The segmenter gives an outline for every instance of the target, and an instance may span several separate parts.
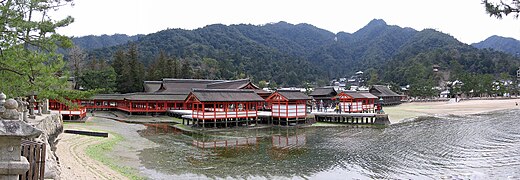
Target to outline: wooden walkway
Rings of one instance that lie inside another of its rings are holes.
[[[309,119],[305,118],[295,118],[291,119],[283,118],[273,118],[271,112],[263,111],[258,111],[258,115],[255,120],[243,119],[233,119],[217,121],[201,121],[193,118],[191,114],[192,110],[170,110],[169,113],[174,114],[175,117],[179,117],[183,119],[183,124],[190,125],[190,121],[192,122],[191,124],[196,124],[203,127],[207,124],[215,124],[212,126],[217,127],[217,123],[218,124],[224,123],[226,128],[228,125],[235,126],[239,126],[239,124],[247,124],[266,123],[272,125],[295,125],[300,122],[307,123]],[[354,124],[375,124],[388,125],[389,123],[388,117],[386,114],[366,113],[337,113],[329,111],[327,112],[313,112],[309,113],[314,116],[314,120],[317,122],[329,122],[333,123]],[[236,123],[236,125],[232,125],[231,123]]]
[[[346,124],[380,124],[380,122],[376,121],[381,119],[381,120],[385,118],[385,116],[388,121],[388,118],[386,114],[366,113],[340,113],[342,114],[331,112],[314,112],[312,113],[314,116],[316,121],[319,122],[343,123]]]

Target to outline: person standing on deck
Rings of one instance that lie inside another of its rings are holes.
[[[339,104],[336,104],[335,109],[335,111],[338,115],[340,110],[339,108]]]
[[[342,108],[340,103],[338,103],[339,108],[338,109],[338,113],[341,114]]]
[[[320,100],[320,105],[319,103],[320,106],[318,111],[321,111],[321,108],[324,108],[324,105],[323,100]]]

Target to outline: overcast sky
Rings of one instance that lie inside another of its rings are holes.
[[[433,28],[453,36],[464,43],[472,43],[481,41],[492,35],[498,35],[520,39],[520,20],[509,17],[499,20],[486,14],[480,0],[344,0],[340,1],[320,0],[263,0],[259,1],[247,0],[76,0],[74,7],[64,7],[57,11],[54,17],[58,18],[70,15],[75,18],[75,22],[69,26],[58,31],[63,34],[73,36],[98,35],[106,34],[110,35],[115,33],[131,35],[152,33],[169,28],[194,29],[217,23],[229,25],[242,23],[259,25],[274,22],[285,21],[293,24],[302,23],[307,23],[334,33],[342,31],[352,33],[361,28],[373,19],[383,19],[390,25],[397,25],[403,27],[409,27],[419,30],[426,28]]]

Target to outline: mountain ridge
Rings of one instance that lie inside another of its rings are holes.
[[[168,29],[142,36],[135,41],[88,51],[90,55],[110,61],[117,50],[127,49],[130,43],[138,45],[139,59],[146,65],[151,64],[161,51],[172,57],[188,61],[191,66],[197,70],[203,71],[200,78],[237,78],[245,75],[257,80],[270,80],[283,83],[288,86],[300,85],[306,82],[316,82],[331,78],[348,76],[359,70],[374,72],[380,77],[380,81],[401,84],[410,83],[411,79],[396,77],[406,75],[405,70],[412,66],[418,66],[423,70],[431,69],[432,64],[440,64],[448,71],[452,70],[450,62],[455,61],[470,72],[479,72],[479,68],[484,69],[483,64],[489,65],[482,72],[496,74],[500,71],[510,72],[512,69],[505,69],[491,59],[498,57],[505,59],[510,65],[517,65],[519,60],[505,55],[475,48],[459,41],[452,36],[432,29],[427,29],[419,31],[409,28],[404,28],[394,25],[388,25],[384,20],[374,19],[365,26],[352,34],[344,32],[333,33],[309,24],[291,24],[283,21],[264,25],[237,24],[233,25],[214,24],[193,30],[173,29]],[[223,65],[216,69],[226,69],[235,73],[229,76],[207,73],[216,73],[205,69],[210,65],[204,64],[203,58],[210,58]],[[431,78],[431,73],[425,73],[424,78]]]

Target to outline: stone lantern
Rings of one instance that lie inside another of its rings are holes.
[[[2,92],[0,92],[0,116],[2,115],[5,110],[5,107],[2,105],[5,103],[6,95]]]
[[[29,163],[27,159],[21,155],[21,142],[22,138],[34,138],[38,136],[43,132],[29,125],[24,122],[19,120],[19,114],[17,110],[18,104],[15,99],[9,99],[4,103],[5,111],[1,116],[0,123],[0,179],[14,180],[18,180],[20,175],[26,173],[29,168]]]

